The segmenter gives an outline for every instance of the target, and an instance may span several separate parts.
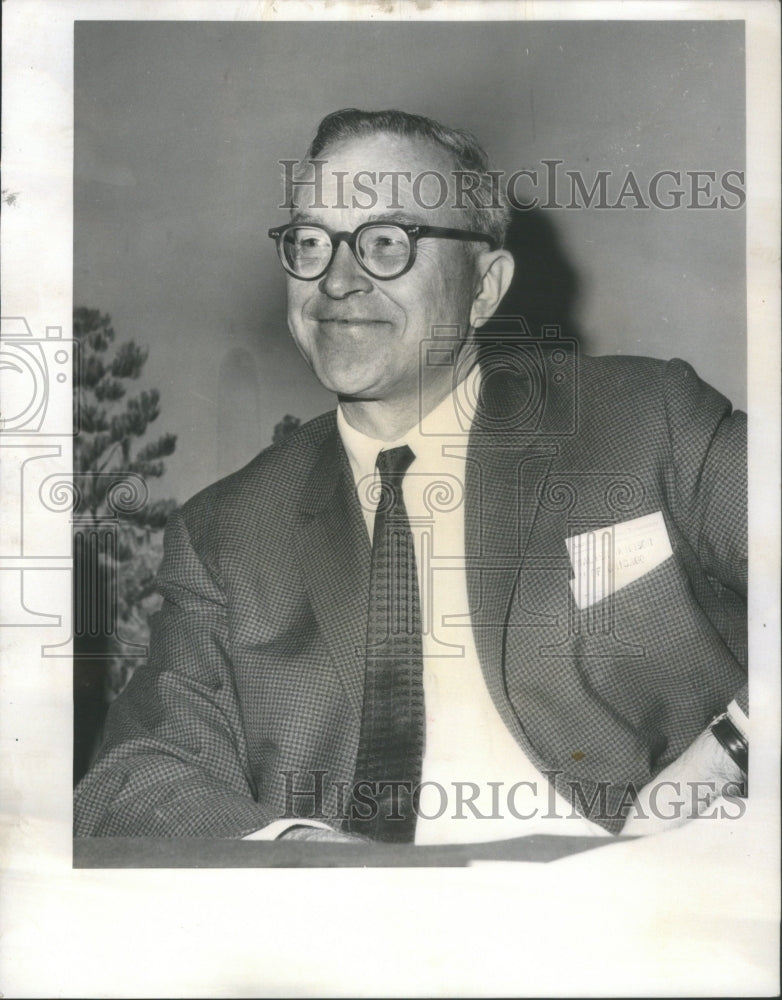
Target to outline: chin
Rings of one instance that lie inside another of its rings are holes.
[[[316,371],[316,375],[320,383],[326,390],[336,394],[341,397],[349,397],[357,399],[367,399],[372,398],[372,393],[367,387],[369,380],[357,377],[355,373],[320,372]]]
[[[356,363],[357,359],[353,357],[335,364],[333,360],[329,363],[313,366],[314,373],[325,389],[341,396],[349,396],[368,399],[372,398],[372,388],[377,384],[382,372],[360,366]]]

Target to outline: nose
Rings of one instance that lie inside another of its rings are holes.
[[[343,239],[338,246],[332,262],[320,282],[320,290],[325,294],[334,299],[342,299],[356,292],[370,292],[373,287],[370,276],[362,269],[347,243]]]

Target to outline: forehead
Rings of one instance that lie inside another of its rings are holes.
[[[372,171],[397,170],[419,171],[434,169],[449,173],[454,169],[452,157],[439,144],[424,138],[400,136],[386,133],[377,133],[345,140],[327,147],[320,155],[319,159],[325,159],[336,168],[340,165],[356,170],[365,169]]]
[[[346,140],[327,147],[318,157],[319,165],[306,164],[296,177],[307,182],[296,184],[293,191],[294,214],[327,220],[338,217],[355,225],[370,218],[394,213],[432,224],[436,222],[457,224],[462,213],[454,208],[454,161],[448,152],[435,143],[425,139],[402,137],[382,133]]]

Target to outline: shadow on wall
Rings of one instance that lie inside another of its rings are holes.
[[[515,258],[516,268],[512,283],[498,310],[498,317],[485,325],[482,332],[490,334],[508,331],[508,319],[522,316],[532,336],[539,337],[544,326],[559,326],[562,336],[581,342],[582,338],[575,316],[580,286],[578,275],[563,251],[559,237],[549,215],[537,208],[527,211],[513,210],[506,245]]]

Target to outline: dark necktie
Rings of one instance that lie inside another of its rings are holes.
[[[377,468],[380,474],[380,497],[375,516],[370,580],[364,700],[355,776],[346,829],[378,840],[393,842],[412,842],[415,830],[414,791],[420,783],[424,742],[424,701],[420,605],[413,540],[402,492],[403,477],[415,456],[407,445],[378,453]]]

